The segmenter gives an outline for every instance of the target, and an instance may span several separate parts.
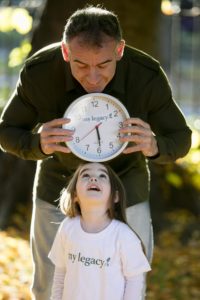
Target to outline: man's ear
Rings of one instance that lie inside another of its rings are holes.
[[[116,50],[117,60],[120,60],[122,58],[124,51],[125,44],[125,40],[121,40],[117,45]]]
[[[66,62],[69,62],[69,50],[67,45],[63,42],[62,41],[61,46],[63,58]]]

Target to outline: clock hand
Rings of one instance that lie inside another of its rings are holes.
[[[93,131],[99,127],[102,123],[101,121],[100,123],[99,123],[93,128],[83,136],[80,140],[81,141],[82,140],[86,137]]]
[[[99,127],[98,129],[99,126],[95,126],[97,134],[99,145],[100,147],[101,145],[101,140],[99,131]]]

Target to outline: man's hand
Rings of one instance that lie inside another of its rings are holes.
[[[126,154],[141,151],[145,156],[152,157],[158,154],[158,148],[156,139],[148,123],[145,122],[138,118],[132,118],[128,119],[123,123],[124,127],[119,132],[126,135],[119,139],[123,142],[129,141],[128,142],[133,142],[133,145],[130,145],[122,152]]]
[[[60,119],[55,119],[46,123],[45,123],[41,126],[39,131],[40,135],[40,143],[42,151],[47,155],[51,154],[57,151],[65,153],[69,153],[71,151],[65,146],[60,145],[60,143],[63,142],[71,141],[73,138],[74,131],[62,128],[62,125],[66,124],[70,122],[70,119],[64,118],[58,118]]]

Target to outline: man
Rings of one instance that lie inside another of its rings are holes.
[[[53,271],[53,267],[47,257],[57,229],[58,223],[64,218],[56,207],[60,192],[66,184],[81,160],[73,155],[64,143],[73,139],[73,131],[63,129],[62,125],[71,121],[62,117],[67,107],[77,98],[87,93],[100,92],[109,94],[119,99],[127,108],[131,117],[124,124],[122,131],[127,134],[122,141],[130,141],[129,145],[121,155],[109,162],[111,166],[119,175],[125,186],[128,198],[127,209],[128,221],[143,241],[147,256],[151,261],[152,253],[152,241],[151,222],[148,203],[149,195],[149,183],[148,158],[157,163],[165,163],[174,161],[187,153],[190,147],[191,132],[187,125],[183,116],[172,97],[171,90],[166,77],[158,62],[146,54],[136,49],[125,46],[125,42],[122,38],[120,26],[116,15],[104,9],[97,7],[90,7],[76,11],[67,22],[61,43],[52,45],[41,50],[27,60],[21,72],[17,87],[2,115],[0,127],[0,141],[2,149],[25,159],[38,160],[34,188],[34,201],[31,234],[34,265],[34,274],[33,291],[35,299],[42,300],[49,299]]]

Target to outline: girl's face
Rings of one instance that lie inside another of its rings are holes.
[[[75,201],[78,201],[79,205],[80,205],[81,209],[86,209],[92,207],[92,208],[97,207],[105,208],[105,211],[107,211],[110,205],[109,201],[111,192],[111,186],[110,181],[107,170],[105,166],[99,163],[88,163],[83,166],[80,171],[78,177],[76,187],[76,196]]]

